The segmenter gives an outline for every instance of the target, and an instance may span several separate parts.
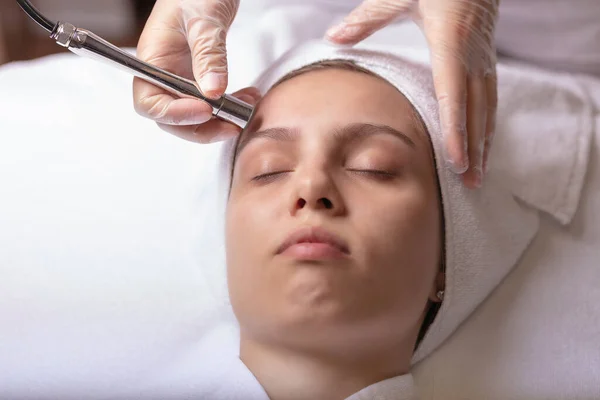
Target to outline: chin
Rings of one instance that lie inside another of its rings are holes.
[[[280,318],[288,328],[298,329],[304,331],[308,334],[313,335],[321,330],[327,330],[327,327],[333,327],[342,324],[349,319],[351,309],[349,304],[341,299],[334,297],[331,293],[317,289],[304,293],[297,293],[291,298],[286,299],[285,307],[282,308],[283,314]]]

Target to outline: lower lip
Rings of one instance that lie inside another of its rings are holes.
[[[336,247],[326,243],[299,243],[289,247],[284,251],[281,254],[302,260],[316,260],[337,259],[345,257],[347,255]]]

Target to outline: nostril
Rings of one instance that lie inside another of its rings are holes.
[[[302,208],[306,205],[306,201],[303,199],[298,199],[297,203],[297,207],[301,209]]]
[[[326,209],[330,209],[333,208],[333,204],[332,203],[329,199],[325,198],[322,198],[321,201]]]

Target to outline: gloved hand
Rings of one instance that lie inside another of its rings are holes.
[[[239,0],[157,0],[138,43],[138,57],[158,67],[186,78],[199,82],[201,91],[208,97],[217,98],[223,94],[227,86],[226,36],[238,10]],[[140,115],[155,120],[162,129],[188,140],[204,143],[220,140],[236,135],[241,130],[234,125],[212,118],[212,109],[207,103],[193,99],[181,99],[156,86],[136,78],[133,87],[135,109]],[[260,95],[256,89],[247,88],[233,95],[253,105],[257,101]]]
[[[355,44],[397,19],[403,17],[412,17],[424,31],[430,49],[434,83],[440,110],[440,120],[446,143],[446,163],[456,174],[463,174],[463,181],[468,187],[475,188],[481,185],[495,128],[497,99],[496,58],[494,32],[499,0],[364,0],[362,4],[351,12],[344,21],[327,32],[328,39],[338,44]]]

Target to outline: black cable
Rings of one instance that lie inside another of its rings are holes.
[[[17,0],[17,2],[22,9],[39,25],[43,28],[50,33],[52,33],[56,27],[57,23],[53,22],[44,16],[27,0]]]
[[[156,0],[133,0],[133,3],[137,20],[140,24],[145,24],[155,4]]]

